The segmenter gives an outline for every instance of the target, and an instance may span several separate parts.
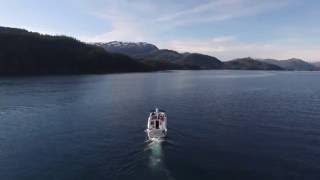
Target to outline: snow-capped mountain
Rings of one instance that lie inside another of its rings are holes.
[[[155,46],[155,45],[144,42],[127,42],[111,41],[113,42],[101,43],[95,43],[95,45],[102,47],[107,51],[116,53],[120,53],[125,54],[130,56],[135,57],[139,56],[143,54],[148,54],[154,51],[160,50]]]

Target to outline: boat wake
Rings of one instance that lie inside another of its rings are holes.
[[[163,139],[152,139],[154,140],[149,140],[148,139],[147,144],[148,142],[146,150],[149,151],[149,167],[154,174],[154,175],[165,176],[163,177],[170,180],[174,180],[174,179],[171,175],[170,171],[167,168],[164,161],[163,144],[165,140]]]

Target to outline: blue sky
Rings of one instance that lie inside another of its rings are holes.
[[[293,57],[302,58],[308,61],[320,61],[320,10],[320,1],[314,0],[160,0],[81,0],[0,0],[0,26],[18,27],[47,34],[62,34],[75,37],[85,42],[106,42],[114,40],[127,41],[144,41],[153,43],[162,48],[173,49],[182,52],[199,52],[215,56],[223,60],[227,60],[238,57],[246,57],[287,59]]]

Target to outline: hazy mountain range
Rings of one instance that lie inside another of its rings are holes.
[[[249,57],[236,59],[224,62],[221,61],[215,57],[210,56],[196,53],[179,53],[175,51],[166,49],[160,49],[156,46],[152,44],[146,43],[121,42],[115,41],[105,43],[96,43],[96,45],[103,47],[106,51],[111,52],[115,52],[125,54],[133,58],[142,60],[147,61],[161,61],[169,63],[178,64],[183,65],[187,67],[193,67],[197,69],[225,69],[260,70],[285,70],[308,71],[319,70],[320,63],[312,64],[302,60],[294,58],[286,60],[264,59],[254,59]]]
[[[312,65],[313,65],[318,68],[316,69],[319,70],[320,70],[320,62],[313,62]]]
[[[260,61],[265,62],[267,63],[276,65],[283,68],[283,69],[290,70],[305,71],[303,70],[310,71],[319,69],[313,64],[309,63],[308,63],[300,59],[294,58],[292,58],[287,60],[283,60],[265,59],[264,59]]]
[[[270,59],[264,59],[242,58],[224,62],[215,57],[197,53],[180,53],[172,50],[164,49],[160,49],[156,46],[152,44],[142,42],[138,43],[113,41],[108,43],[98,43],[90,44],[81,42],[73,38],[62,36],[43,35],[35,32],[30,32],[26,30],[14,28],[0,27],[0,75],[32,75],[55,74],[81,74],[104,73],[127,72],[137,72],[163,70],[171,70],[188,69],[192,70],[207,69],[257,70],[319,70],[319,63],[312,64],[299,59],[291,59],[282,61]]]

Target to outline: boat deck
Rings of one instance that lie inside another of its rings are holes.
[[[149,135],[148,133],[149,137],[150,138],[162,138],[166,136],[166,134],[164,130],[158,129],[152,129],[150,130],[149,131]]]

